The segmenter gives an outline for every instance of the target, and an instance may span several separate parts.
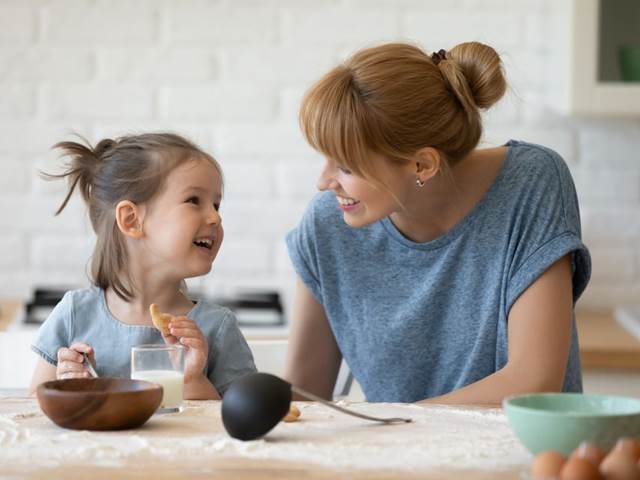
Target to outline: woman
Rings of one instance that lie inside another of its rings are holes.
[[[305,94],[300,113],[301,128],[310,144],[327,158],[317,186],[322,192],[312,200],[299,226],[287,236],[288,249],[298,277],[286,371],[289,381],[329,399],[343,357],[371,402],[499,403],[507,395],[537,391],[582,391],[574,305],[590,278],[590,256],[581,239],[578,203],[570,174],[560,155],[547,148],[515,140],[497,148],[477,149],[482,130],[480,111],[494,105],[507,89],[500,58],[491,47],[473,41],[429,55],[413,45],[395,43],[362,50],[328,73]]]

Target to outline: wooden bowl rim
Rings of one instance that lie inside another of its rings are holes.
[[[37,386],[37,390],[48,395],[63,396],[96,396],[109,394],[110,396],[117,395],[127,395],[163,389],[162,385],[144,380],[130,379],[115,377],[99,377],[91,379],[57,379],[44,382]],[[129,381],[143,384],[143,388],[139,389],[121,390],[63,390],[56,388],[52,388],[50,384],[64,382],[68,380],[108,380]]]

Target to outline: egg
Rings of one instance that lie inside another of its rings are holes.
[[[570,454],[570,458],[576,457],[579,458],[583,458],[592,462],[597,468],[605,457],[605,452],[597,446],[588,442],[584,442]]]
[[[612,452],[607,455],[600,465],[600,471],[606,480],[640,480],[640,469],[635,459],[633,459],[625,449],[616,447]]]
[[[580,458],[576,456],[569,459],[564,465],[560,473],[560,480],[601,480],[602,478],[598,470],[598,467],[588,460],[584,458]]]
[[[531,476],[535,479],[542,479],[557,478],[559,475],[563,465],[565,462],[565,456],[556,451],[548,450],[538,454],[534,460],[531,467]]]

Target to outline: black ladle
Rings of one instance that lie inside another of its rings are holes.
[[[293,385],[274,375],[266,373],[253,373],[244,376],[234,382],[227,390],[223,399],[221,412],[224,426],[231,437],[243,440],[252,440],[263,436],[279,423],[289,411],[293,392],[309,400],[315,401],[344,413],[368,420],[385,423],[409,423],[412,419],[400,418],[380,418],[366,415],[346,409]]]

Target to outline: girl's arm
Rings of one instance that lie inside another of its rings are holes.
[[[172,317],[169,326],[169,333],[162,332],[162,336],[168,344],[180,344],[186,347],[184,366],[184,385],[183,398],[187,400],[220,400],[220,395],[209,379],[202,373],[209,354],[209,344],[196,322],[185,316]]]
[[[297,277],[295,298],[293,309],[293,319],[289,339],[284,378],[294,385],[327,399],[331,399],[337,376],[339,372],[342,356],[330,327],[323,307],[313,296],[301,280]]]
[[[219,400],[220,396],[216,389],[210,381],[204,374],[197,377],[190,379],[185,378],[183,397],[186,400]]]
[[[77,342],[68,347],[62,347],[57,350],[57,366],[52,365],[42,358],[39,358],[33,374],[29,390],[31,396],[35,393],[38,385],[43,382],[57,379],[72,378],[87,378],[91,376],[83,364],[84,359],[82,353],[87,353],[89,359],[95,366],[95,359],[94,352],[91,346],[83,342]]]
[[[464,404],[500,404],[506,396],[523,393],[550,391],[560,391],[562,387],[571,343],[572,322],[573,316],[572,273],[570,255],[566,255],[551,266],[531,285],[524,291],[511,308],[508,319],[508,362],[502,369],[476,382],[444,395],[422,401],[429,403]]]
[[[56,366],[49,363],[39,356],[33,373],[29,389],[29,395],[34,395],[38,386],[39,385],[44,382],[54,380],[56,379]]]

